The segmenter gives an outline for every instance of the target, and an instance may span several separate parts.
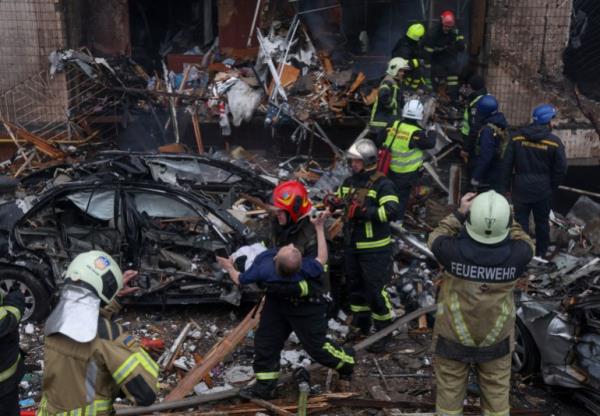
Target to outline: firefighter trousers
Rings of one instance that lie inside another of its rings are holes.
[[[463,416],[463,402],[466,394],[469,370],[472,365],[477,373],[480,390],[482,415],[487,416],[510,416],[509,397],[511,369],[511,353],[491,361],[473,364],[446,359],[436,355],[434,361],[434,367],[437,385],[436,410],[438,416]]]
[[[354,351],[349,348],[342,348],[335,343],[327,339],[328,321],[326,317],[327,309],[327,304],[322,304],[303,302],[296,305],[291,304],[289,300],[278,299],[268,295],[262,311],[258,328],[255,335],[255,354],[253,367],[258,382],[270,383],[279,377],[280,353],[291,332],[294,331],[304,349],[314,360],[327,367],[335,369],[341,374],[348,375],[352,374],[354,366]]]
[[[350,307],[353,317],[353,325],[361,329],[364,334],[368,333],[372,324],[379,330],[389,325],[392,320],[392,307],[390,297],[385,288],[390,280],[392,261],[392,250],[390,245],[382,249],[374,250],[356,250],[345,248],[345,270],[350,289]]]
[[[4,416],[19,416],[19,387],[16,383],[11,389],[5,392],[1,393],[0,398],[0,414]]]

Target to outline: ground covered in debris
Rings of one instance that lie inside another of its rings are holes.
[[[330,415],[363,414],[367,415],[398,414],[394,409],[379,410],[362,408],[365,404],[354,398],[373,400],[375,395],[382,394],[394,402],[404,404],[415,411],[431,411],[430,405],[435,399],[435,385],[432,373],[432,357],[429,350],[431,338],[430,329],[420,330],[415,323],[394,332],[394,339],[388,353],[381,354],[359,353],[352,390],[357,396],[349,398],[343,397],[335,403],[319,402],[319,398],[336,389],[336,379],[324,368],[311,373],[311,395],[314,399],[308,410]],[[162,351],[168,350],[187,325],[191,326],[173,362],[163,366],[160,378],[160,394],[161,400],[177,385],[195,363],[199,363],[213,345],[238,324],[244,313],[250,309],[250,304],[239,308],[228,306],[186,306],[174,307],[161,311],[149,308],[126,308],[116,321],[137,336],[155,358],[159,359]],[[517,375],[512,382],[512,407],[527,415],[548,414],[559,416],[593,415],[570,401],[568,391],[543,387],[533,379],[525,379]],[[253,331],[250,331],[242,342],[194,388],[195,394],[200,396],[237,386],[242,386],[252,379]],[[39,402],[41,387],[41,371],[43,364],[43,327],[29,323],[21,326],[22,346],[29,353],[26,360],[28,371],[21,384],[22,408],[32,407],[34,402]],[[285,373],[300,365],[310,365],[310,360],[292,333],[281,356],[281,363]],[[295,406],[298,394],[297,388],[292,381],[279,386],[278,394],[280,401],[273,401],[282,407]],[[256,410],[246,404],[248,412],[241,413],[243,399],[235,399],[205,406],[205,412],[237,409],[237,414],[255,414]],[[348,329],[343,313],[330,322],[330,336],[342,341]],[[469,395],[465,402],[466,408],[479,405],[474,379],[469,386]],[[126,401],[119,399],[116,407],[127,405]],[[204,414],[200,408],[193,414]],[[349,405],[344,407],[345,399]]]

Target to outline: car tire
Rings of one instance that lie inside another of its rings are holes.
[[[50,295],[43,285],[33,274],[26,270],[22,269],[9,267],[0,269],[0,290],[5,294],[8,292],[18,283],[20,289],[25,291],[26,301],[26,308],[22,318],[23,320],[40,321],[47,317],[50,307]]]
[[[512,371],[519,374],[523,377],[528,377],[536,375],[539,371],[540,367],[540,354],[537,346],[531,334],[521,319],[517,315],[515,325],[515,349],[512,358]]]

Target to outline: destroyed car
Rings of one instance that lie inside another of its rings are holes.
[[[0,290],[6,292],[17,283],[26,293],[26,307],[25,318],[42,319],[50,309],[50,299],[63,280],[63,274],[70,261],[79,253],[94,249],[106,251],[119,262],[123,270],[134,269],[139,271],[138,285],[142,289],[133,296],[123,299],[125,303],[165,305],[222,301],[233,289],[227,278],[223,279],[215,262],[215,254],[228,255],[240,246],[253,242],[255,233],[203,193],[149,181],[127,181],[122,179],[90,176],[84,180],[55,186],[34,201],[31,207],[20,199],[0,205],[2,237],[0,260]]]
[[[241,166],[242,161],[231,162],[204,155],[140,153],[121,151],[106,151],[98,153],[94,159],[77,163],[56,165],[36,172],[24,178],[21,183],[26,189],[39,191],[54,185],[84,178],[90,175],[105,178],[119,177],[134,180],[153,181],[199,192],[225,208],[229,208],[243,193],[266,199],[275,186],[273,182]]]

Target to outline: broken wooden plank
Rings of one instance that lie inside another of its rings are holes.
[[[54,159],[63,159],[67,156],[62,150],[58,149],[46,140],[4,119],[1,120],[5,127],[9,132],[12,131],[16,137],[20,138],[29,143],[34,145],[39,151]]]
[[[198,154],[203,154],[204,152],[204,148],[199,118],[196,109],[194,109],[191,115],[192,122],[193,126],[194,135],[197,147]]]
[[[186,376],[169,395],[165,398],[165,402],[175,401],[183,398],[193,390],[194,386],[202,380],[206,375],[213,368],[237,347],[237,346],[246,336],[249,331],[257,326],[260,318],[260,314],[264,302],[264,298],[256,307],[252,309],[240,324],[227,334],[227,336],[217,343],[205,357],[203,362],[190,371]]]
[[[259,399],[254,398],[248,399],[253,403],[263,407],[268,410],[280,416],[294,416],[294,414],[271,403],[267,401]]]

